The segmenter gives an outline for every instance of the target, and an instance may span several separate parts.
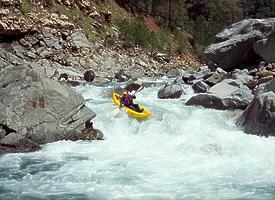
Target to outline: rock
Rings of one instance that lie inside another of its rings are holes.
[[[269,34],[268,39],[263,39],[256,42],[253,46],[253,48],[256,54],[260,56],[265,62],[275,62],[275,56],[273,52],[275,52],[275,31],[270,35]]]
[[[173,99],[180,98],[183,92],[183,90],[181,86],[177,84],[171,84],[169,85],[165,85],[164,88],[163,88],[159,90],[157,96],[158,94],[158,98],[163,99]]]
[[[209,75],[211,72],[211,70],[207,68],[209,67],[207,66],[202,66],[199,71],[193,74],[192,73],[188,80],[188,82],[192,82],[193,80],[204,79],[209,76]]]
[[[234,79],[240,80],[242,83],[246,84],[250,81],[253,80],[253,76],[249,75],[249,71],[247,69],[239,70],[241,69],[236,69],[232,72],[231,73],[231,77]]]
[[[197,93],[205,93],[209,91],[210,87],[208,84],[201,80],[199,81],[198,81],[192,85],[193,90]]]
[[[128,85],[124,87],[124,89],[130,92],[134,91],[138,91],[139,89],[143,87],[143,85],[141,84],[135,83],[132,83],[128,84]]]
[[[270,79],[270,81],[266,83],[260,84],[256,90],[255,91],[255,96],[258,96],[264,93],[270,92],[274,92],[275,94],[275,80],[273,77],[271,81]]]
[[[1,125],[0,128],[0,142],[6,135],[6,131],[5,130],[1,128]]]
[[[254,31],[244,34],[237,35],[232,38],[231,38],[226,41],[214,44],[212,44],[206,48],[204,54],[209,62],[209,65],[213,68],[221,67],[222,69],[231,70],[240,66],[255,63],[257,57],[253,50],[253,43],[262,38],[262,34],[258,31]]]
[[[182,76],[180,75],[184,74],[184,70],[182,69],[181,69],[176,68],[169,70],[167,74],[168,77],[173,77]]]
[[[95,76],[95,73],[92,69],[87,71],[84,73],[84,80],[88,82],[92,82],[94,80]]]
[[[258,57],[254,51],[253,48],[254,43],[262,39],[266,39],[270,35],[275,24],[275,18],[269,18],[265,19],[246,19],[231,25],[227,28],[221,32],[216,35],[215,40],[215,44],[211,44],[204,52],[206,57],[211,65],[212,68],[220,67],[223,69],[232,69],[249,64],[255,64],[257,57]]]
[[[187,106],[201,106],[205,108],[208,108],[220,110],[228,110],[241,109],[245,109],[248,104],[248,102],[245,102],[240,98],[227,97],[223,98],[220,97],[212,94],[198,94],[198,95],[191,97],[186,103]]]
[[[268,92],[260,95],[255,98],[249,105],[239,118],[237,119],[236,124],[244,128],[244,132],[251,134],[257,135],[268,136],[275,136],[275,93],[273,92]]]
[[[260,78],[258,81],[259,86],[261,84],[262,84],[266,83],[270,81],[275,77],[272,76],[265,76],[267,77]]]
[[[8,136],[10,137],[18,133],[22,138],[13,137],[14,142],[15,144],[21,139],[27,136],[33,142],[39,144],[44,144],[61,140],[66,138],[66,134],[71,130],[78,132],[83,129],[85,122],[95,117],[95,113],[85,106],[85,102],[82,96],[69,87],[52,80],[45,78],[44,73],[39,71],[38,72],[24,65],[21,66],[13,67],[1,71],[0,76],[1,81],[0,86],[0,101],[4,106],[5,109],[3,113],[0,112],[0,122],[17,133],[11,133],[2,140],[1,142],[5,141]]]
[[[228,74],[227,73],[227,72],[220,68],[217,68],[213,75],[206,79],[205,82],[212,86],[220,82],[226,78]]]
[[[238,83],[233,80],[227,79],[226,79],[220,83],[217,84],[210,88],[209,93],[211,94],[200,94],[193,97],[186,102],[186,105],[191,105],[202,106],[206,108],[211,108],[221,110],[225,110],[230,109],[228,110],[239,109],[245,109],[249,103],[250,103],[253,98],[253,96],[250,90],[245,86],[244,86],[241,82],[239,86]]]
[[[32,23],[32,22],[27,19],[23,18],[17,19],[19,18],[15,16],[13,17],[5,18],[1,18],[0,23],[0,36],[23,36],[32,33],[36,31],[36,29]]]
[[[130,76],[127,74],[126,74],[125,70],[122,69],[120,70],[116,73],[115,74],[115,78],[116,78],[118,82],[124,82],[130,79]]]
[[[0,144],[0,154],[7,153],[25,152],[28,152],[40,150],[41,148],[38,144],[30,140],[25,137],[24,137],[20,139],[15,143],[13,141],[12,143],[7,145],[8,144]]]

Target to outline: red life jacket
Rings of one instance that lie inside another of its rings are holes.
[[[123,101],[122,103],[127,106],[132,104],[133,103],[133,99],[132,95],[128,94],[126,94],[125,96],[124,94]]]

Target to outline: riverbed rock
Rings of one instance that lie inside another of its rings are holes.
[[[239,86],[238,84],[231,80],[224,80],[223,82],[219,83],[212,87],[210,89],[208,94],[199,94],[190,98],[186,103],[186,105],[195,106],[202,106],[206,108],[210,108],[220,110],[228,110],[241,109],[245,109],[250,102],[252,101],[253,97],[251,90],[242,84],[242,82]]]
[[[92,82],[95,78],[95,74],[94,69],[93,71],[92,69],[87,71],[82,75],[84,76],[84,80],[88,82]]]
[[[211,76],[205,80],[205,82],[212,86],[220,82],[226,78],[228,74],[227,72],[220,68],[217,68],[212,76]]]
[[[275,54],[274,56],[275,48],[275,30],[267,39],[263,39],[256,42],[253,46],[253,48],[257,55],[258,55],[266,62],[275,62]]]
[[[131,83],[127,85],[123,88],[126,90],[130,92],[139,90],[139,89],[143,87],[143,85],[138,83]]]
[[[243,127],[244,131],[245,132],[250,134],[266,136],[275,136],[275,93],[273,92],[268,92],[260,95],[253,99],[253,100],[239,118],[237,119],[236,124],[239,126]]]
[[[208,84],[201,80],[199,81],[198,81],[192,85],[193,90],[197,93],[205,93],[209,91],[210,87]]]
[[[1,144],[6,145],[6,141],[10,141],[7,143],[10,147],[12,143],[17,144],[20,139],[26,138],[37,144],[44,144],[61,140],[66,138],[67,133],[72,132],[78,132],[84,128],[85,122],[94,118],[96,114],[86,106],[83,97],[71,88],[67,86],[46,78],[43,74],[43,72],[38,72],[31,68],[25,65],[21,66],[14,66],[9,69],[2,69],[0,75],[1,82],[0,85],[0,101],[4,105],[0,106],[5,108],[0,115],[1,119],[0,120],[1,125],[6,127],[12,131],[0,141]]]
[[[180,98],[183,92],[183,89],[181,85],[177,84],[166,84],[163,88],[159,90],[157,96],[159,97],[157,98],[164,99],[175,99]]]
[[[270,92],[274,92],[275,94],[275,78],[271,78],[273,79],[267,82],[268,83],[263,83],[259,85],[257,89],[255,91],[255,96],[258,96],[264,93]]]

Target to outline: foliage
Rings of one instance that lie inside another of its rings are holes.
[[[22,14],[26,15],[26,14],[31,12],[32,10],[33,9],[31,4],[25,0],[23,0],[21,5],[20,10],[22,13]]]
[[[167,49],[170,45],[171,41],[171,38],[170,33],[164,31],[160,33],[157,33],[150,29],[146,24],[142,16],[138,16],[133,19],[123,19],[119,24],[120,33],[120,37],[124,42],[125,46],[128,46],[132,44],[137,45],[144,46],[142,47],[150,48],[152,51],[156,49],[159,50],[163,50]]]

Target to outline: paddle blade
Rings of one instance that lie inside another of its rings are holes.
[[[112,111],[112,115],[117,115],[119,113],[120,109],[118,108],[117,108]]]

